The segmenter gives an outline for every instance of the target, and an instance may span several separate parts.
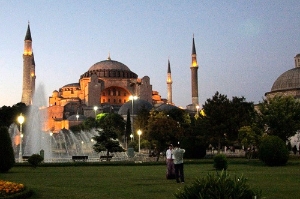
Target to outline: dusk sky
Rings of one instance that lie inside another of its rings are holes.
[[[32,0],[28,1],[0,1],[0,30],[1,34],[0,53],[0,106],[11,106],[21,101],[23,60],[22,56],[28,21],[31,29],[32,43],[36,66],[36,88],[43,84],[46,100],[55,91],[67,84],[78,82],[81,75],[97,62],[107,59],[109,52],[112,60],[121,62],[127,66],[140,77],[149,76],[153,89],[159,92],[163,99],[167,97],[167,87],[166,83],[168,58],[170,60],[173,83],[173,101],[175,105],[185,107],[192,102],[191,95],[191,58],[193,33],[195,40],[198,64],[199,101],[202,105],[218,91],[231,99],[232,96],[245,97],[247,101],[258,103],[271,88],[274,81],[285,71],[294,67],[294,56],[300,52],[300,0],[294,0],[226,0],[210,1],[192,0],[159,0],[143,1],[139,0],[77,1],[71,0],[55,1]]]

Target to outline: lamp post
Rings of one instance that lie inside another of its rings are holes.
[[[132,102],[132,108],[131,106],[132,113],[131,111],[132,123],[132,132],[136,132],[134,130],[133,119],[134,121],[133,112],[134,114],[133,107],[133,101],[139,98],[136,96],[131,95],[130,97],[129,95],[129,98]],[[133,134],[133,138],[134,140],[134,136]]]
[[[139,154],[140,152],[140,137],[142,133],[143,132],[139,129],[137,132],[137,133],[139,136]]]
[[[95,107],[93,108],[95,112],[95,118],[96,120],[96,115],[98,108],[97,106],[93,106]]]
[[[133,141],[133,134],[130,134],[131,142]]]
[[[53,133],[51,130],[50,135],[50,148],[49,146],[50,150],[50,152],[49,150],[51,160],[52,162],[52,139]]]
[[[198,104],[196,107],[197,111],[197,115],[198,115],[200,106]]]
[[[21,112],[20,117],[19,115],[17,119],[20,125],[20,142],[19,157],[19,162],[22,162],[22,140],[23,136],[22,131],[22,124],[23,124],[25,119],[23,115],[22,114]]]

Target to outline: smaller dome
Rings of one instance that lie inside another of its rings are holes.
[[[179,109],[178,107],[170,104],[163,103],[159,103],[154,105],[154,109],[158,111],[169,111],[173,109]]]
[[[294,57],[300,57],[300,54],[298,54]]]
[[[138,111],[143,108],[148,109],[146,110],[151,110],[153,108],[152,104],[145,100],[139,99],[135,100],[131,100],[127,102],[121,106],[118,112],[118,114],[123,115],[127,115],[128,108],[130,110],[130,114],[132,114],[132,106],[133,108],[133,115],[137,115]]]
[[[52,97],[58,97],[59,96],[59,92],[56,90],[54,90],[52,94]]]
[[[76,115],[72,115],[67,118],[68,121],[78,121],[76,120],[81,121],[82,121],[86,119],[86,116],[78,114],[78,120],[77,117],[77,113]]]
[[[271,89],[271,92],[278,91],[284,91],[292,89],[299,89],[300,87],[300,67],[298,67],[289,70],[280,75],[276,80],[273,85]]]
[[[80,84],[78,83],[70,83],[72,84],[68,84],[62,87],[62,88],[67,87],[80,87]]]

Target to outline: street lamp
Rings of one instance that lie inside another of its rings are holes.
[[[136,96],[131,95],[130,97],[129,95],[129,98],[132,102],[132,108],[131,106],[132,114],[131,112],[132,122],[132,132],[136,132],[134,130],[133,119],[134,121],[133,112],[134,114],[133,107],[133,101],[139,98]],[[133,138],[134,140],[134,136],[133,134]]]
[[[76,117],[78,123],[79,114],[77,112]]]
[[[139,154],[140,152],[140,136],[142,133],[143,132],[139,129],[137,132],[137,133],[139,136]]]
[[[131,142],[133,141],[133,134],[130,134]]]
[[[197,115],[198,115],[200,106],[198,104],[196,107],[197,111]]]
[[[96,119],[96,115],[98,108],[97,106],[94,106],[95,115],[95,119]]]
[[[22,140],[23,136],[22,131],[22,124],[23,124],[25,119],[23,115],[22,116],[22,112],[18,117],[17,119],[20,125],[20,142],[19,157],[19,162],[22,162]]]
[[[52,162],[52,140],[53,132],[50,132],[50,148],[49,146],[50,150],[50,152],[49,150],[51,160]]]

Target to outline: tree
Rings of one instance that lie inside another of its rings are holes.
[[[226,95],[218,94],[220,93],[216,92],[212,99],[207,99],[207,100],[203,106],[204,111],[206,116],[202,118],[207,121],[207,125],[210,136],[212,138],[217,139],[215,140],[218,144],[218,151],[220,151],[221,145],[221,140],[224,140],[225,136],[229,131],[229,123],[230,117],[229,119],[228,115],[230,104],[230,102]]]
[[[179,123],[184,129],[189,128],[190,124],[191,124],[191,120],[189,114],[183,110],[178,108],[173,108],[175,109],[172,109],[166,112],[166,114],[174,120],[177,121],[178,125]]]
[[[240,128],[244,126],[248,126],[252,124],[255,117],[255,113],[254,106],[253,102],[246,102],[246,99],[243,97],[238,97],[234,96],[230,102],[230,107],[231,109],[229,114],[230,114],[231,119],[230,130],[228,134],[227,133],[227,138],[230,140],[237,140],[238,138],[238,133]]]
[[[223,95],[218,92],[216,92],[212,99],[208,99],[203,106],[204,111],[205,115],[203,116],[199,116],[198,119],[205,120],[199,123],[206,125],[207,130],[209,134],[208,137],[212,143],[218,143],[218,153],[221,147],[221,142],[229,141],[233,141],[237,140],[238,136],[238,131],[240,127],[252,122],[252,118],[254,113],[254,107],[252,102],[246,102],[244,97],[238,98],[240,97],[233,97],[232,100],[229,100],[226,95]]]
[[[151,142],[151,141],[155,141],[157,144],[156,149],[158,153],[157,160],[158,162],[160,152],[164,151],[165,147],[170,143],[174,143],[178,141],[183,133],[183,128],[179,126],[177,122],[171,118],[167,116],[164,112],[152,111],[150,111],[150,116],[148,120],[148,123],[147,128],[145,133],[145,137]]]
[[[126,128],[125,135],[125,139],[127,143],[128,141],[128,140],[130,136],[130,135],[132,132],[131,124],[130,113],[130,109],[128,109],[127,112]]]
[[[4,106],[0,108],[0,126],[4,126],[8,127],[13,123],[16,121],[17,116],[21,113],[23,113],[23,115],[26,115],[28,108],[25,103],[18,103],[12,106],[13,107],[8,106]]]
[[[115,132],[117,133],[117,137],[120,141],[121,140],[123,135],[124,135],[125,126],[125,122],[122,116],[116,113],[102,113],[97,115],[97,123],[100,128],[104,129],[108,127],[113,127],[114,131]]]
[[[96,123],[94,118],[92,117],[87,117],[89,118],[85,119],[81,125],[82,130],[91,130],[91,129],[96,127]]]
[[[12,143],[11,139],[9,135],[8,128],[4,126],[3,126],[1,127],[0,128],[0,172],[3,173],[8,172],[8,170],[12,168],[15,162],[14,154],[13,150]]]
[[[124,151],[122,147],[120,145],[119,141],[117,140],[118,136],[122,130],[122,127],[124,131],[124,121],[120,122],[120,117],[123,119],[121,116],[115,116],[118,114],[112,113],[111,114],[107,114],[102,116],[103,118],[101,119],[100,126],[101,130],[96,131],[100,134],[98,135],[93,138],[96,142],[96,143],[93,147],[94,150],[98,153],[102,151],[106,151],[107,153],[107,160],[108,162],[108,157],[110,152],[113,152]]]
[[[238,138],[241,144],[247,149],[246,153],[246,157],[249,159],[251,159],[254,157],[256,157],[256,153],[255,148],[258,148],[261,138],[261,133],[257,133],[257,132],[253,130],[251,126],[242,126],[239,131]]]
[[[263,102],[258,105],[258,121],[260,125],[261,129],[266,128],[265,130],[268,134],[280,137],[283,141],[287,141],[290,137],[296,134],[296,131],[300,129],[300,101],[297,99],[295,99],[291,96],[276,96],[272,98],[267,98],[263,100]]]
[[[142,130],[146,129],[147,123],[148,125],[148,120],[150,115],[150,111],[143,106],[142,106],[137,113],[137,116],[134,121],[135,121],[135,125],[136,129],[140,129]]]

